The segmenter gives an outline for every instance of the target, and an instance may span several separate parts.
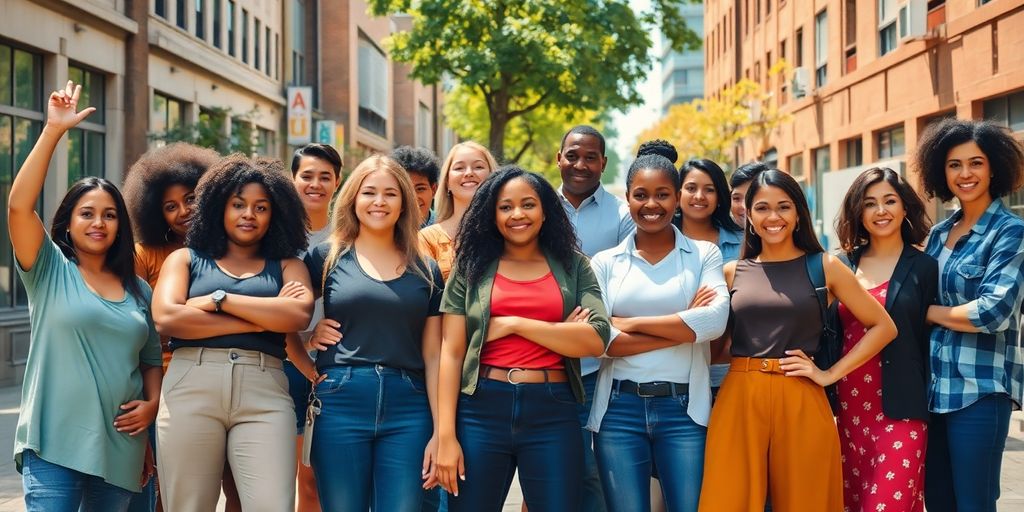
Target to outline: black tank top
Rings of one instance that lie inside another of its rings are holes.
[[[259,274],[242,279],[231,276],[219,268],[213,259],[189,249],[190,255],[190,283],[188,293],[189,298],[207,295],[219,289],[231,294],[245,295],[256,297],[276,297],[283,286],[282,268],[280,260],[267,259],[264,268]],[[266,332],[258,332],[226,335],[190,340],[171,338],[170,343],[171,350],[184,347],[230,348],[246,350],[256,350],[281,359],[286,358],[285,343],[285,333]]]
[[[738,260],[730,292],[733,323],[731,354],[737,357],[775,358],[786,357],[785,350],[802,349],[809,357],[818,351],[823,327],[818,300],[806,271],[806,255],[793,260],[778,262],[757,262],[753,260]]]

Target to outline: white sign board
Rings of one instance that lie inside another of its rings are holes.
[[[303,145],[312,142],[312,87],[287,87],[287,121],[288,125],[287,144],[292,145]]]

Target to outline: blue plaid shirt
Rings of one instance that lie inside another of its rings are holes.
[[[1019,324],[1024,278],[1024,221],[997,199],[993,202],[967,235],[957,241],[945,266],[940,269],[941,288],[939,303],[943,306],[967,305],[969,321],[979,329],[979,333],[964,333],[937,326],[931,333],[931,383],[929,395],[929,409],[937,414],[962,410],[987,395],[998,393],[1007,394],[1019,409],[1022,402],[1024,387],[1024,354],[1020,345]],[[962,216],[962,211],[957,211],[948,219],[933,227],[925,252],[937,259],[952,227]]]

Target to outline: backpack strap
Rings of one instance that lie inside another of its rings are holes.
[[[828,301],[828,290],[823,265],[824,252],[819,254],[809,254],[805,259],[807,272],[819,303],[822,320],[825,321],[827,317]]]

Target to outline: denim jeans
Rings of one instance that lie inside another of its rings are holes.
[[[990,394],[964,409],[950,413],[932,414],[929,424],[928,444],[925,468],[925,491],[926,507],[929,512],[995,512],[1000,490],[1000,477],[1002,457],[1008,432],[1012,403],[1006,394]]]
[[[424,450],[434,429],[424,381],[403,370],[375,365],[331,367],[323,371],[327,378],[316,386],[316,394],[321,402],[321,413],[315,423],[311,456],[321,505],[324,511],[353,510],[404,511],[420,509],[423,498],[421,470]]]
[[[133,493],[128,507],[126,512],[152,512],[156,510],[157,494],[157,488],[158,484],[156,475],[154,475],[142,489],[140,493]],[[155,455],[156,445],[156,423],[155,421],[148,427],[149,441]]]
[[[432,489],[424,490],[423,495],[422,512],[448,512],[447,494],[445,490],[439,486]]]
[[[606,414],[595,437],[595,452],[608,507],[613,512],[638,512],[650,510],[650,480],[652,466],[656,465],[667,512],[696,512],[701,489],[707,428],[696,423],[687,415],[688,395],[657,397],[641,397],[634,393],[621,392],[613,385]]]
[[[311,389],[311,383],[297,368],[290,360],[283,360],[283,370],[288,379],[289,390],[289,394],[293,401],[296,420],[296,435],[302,435],[304,430],[305,420],[308,404],[308,400]]]
[[[583,488],[581,512],[606,512],[607,508],[594,451],[594,437],[592,432],[583,428],[582,433],[583,446],[584,450]],[[582,377],[586,396],[585,403],[577,405],[581,425],[585,426],[588,422],[593,402],[593,397],[597,381],[598,371]]]
[[[101,477],[90,475],[43,460],[34,451],[26,450],[22,453],[23,460],[22,475],[26,512],[123,512],[127,510],[130,500],[135,493],[105,482]]]
[[[460,394],[457,412],[456,433],[463,451],[466,474],[465,480],[459,483],[459,497],[448,495],[449,510],[453,512],[496,512],[501,511],[517,466],[524,500],[531,512],[560,512],[581,510],[581,474],[583,466],[583,450],[580,441],[580,425],[574,396],[568,383],[516,384],[481,378],[473,395]]]

